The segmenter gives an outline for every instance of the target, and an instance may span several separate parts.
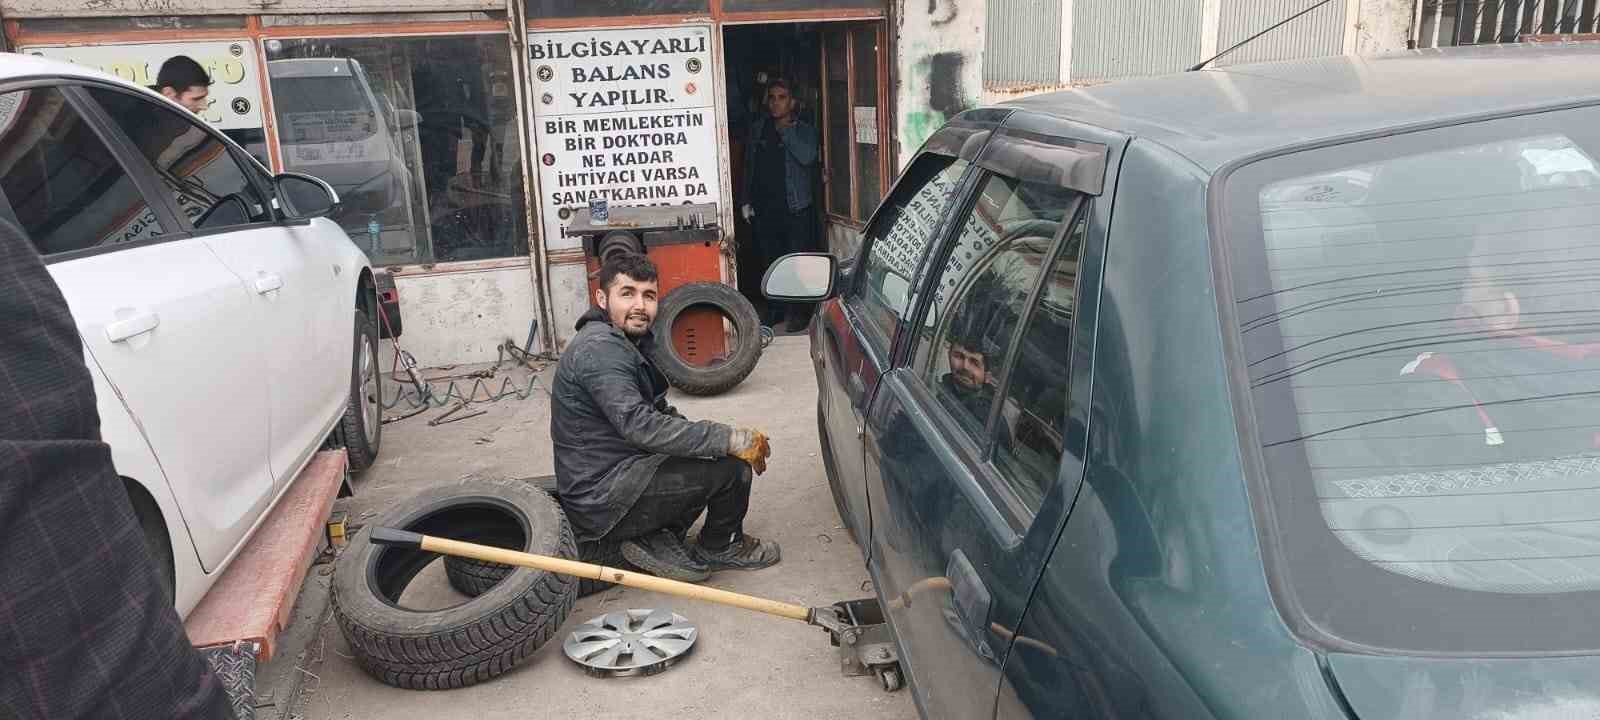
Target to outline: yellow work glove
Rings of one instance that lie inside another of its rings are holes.
[[[771,453],[770,443],[766,435],[757,430],[745,428],[734,429],[730,437],[729,455],[744,461],[749,464],[757,475],[763,474],[766,469],[766,462]]]

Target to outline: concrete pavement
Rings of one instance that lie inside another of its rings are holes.
[[[446,692],[405,691],[380,684],[355,665],[336,623],[326,622],[326,578],[315,569],[301,598],[296,633],[305,649],[285,654],[261,673],[283,687],[273,688],[279,716],[321,720],[370,718],[388,720],[468,718],[482,720],[540,717],[607,718],[915,718],[910,692],[884,693],[873,677],[845,678],[825,633],[802,623],[619,587],[581,600],[559,635],[514,672],[478,686]],[[808,606],[872,595],[859,550],[839,524],[824,477],[814,417],[816,389],[804,336],[777,338],[749,379],[727,394],[709,398],[674,396],[671,401],[687,415],[762,429],[770,435],[774,453],[768,472],[757,479],[746,531],[781,543],[785,561],[767,571],[718,573],[710,585]],[[468,477],[529,477],[554,472],[548,436],[549,399],[542,391],[527,401],[509,399],[486,407],[487,415],[437,427],[426,425],[438,410],[386,426],[379,463],[356,481],[356,496],[339,501],[354,523],[423,488]],[[643,678],[592,678],[560,653],[560,640],[579,623],[614,609],[669,608],[698,624],[701,636],[692,655],[662,674]],[[413,583],[402,602],[412,607],[441,607],[465,600],[448,587],[438,561]],[[553,367],[540,374],[545,388]]]

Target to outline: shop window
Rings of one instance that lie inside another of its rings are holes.
[[[883,195],[884,158],[880,144],[879,34],[876,25],[830,30],[826,32],[823,44],[823,59],[826,84],[824,97],[826,130],[825,181],[827,185],[827,209],[830,215],[857,223],[864,223],[876,208]]]
[[[335,186],[343,206],[336,220],[377,265],[418,264],[524,256],[528,252],[522,170],[509,44],[505,35],[462,35],[439,37],[380,37],[267,41],[268,73],[285,169],[317,176]]]
[[[710,0],[526,0],[526,11],[530,19],[683,14],[710,14]]]

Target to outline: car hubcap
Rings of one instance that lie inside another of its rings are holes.
[[[360,371],[361,384],[360,388],[365,438],[369,447],[375,442],[377,429],[381,421],[380,416],[379,377],[373,345],[369,337],[363,336]]]
[[[586,622],[568,636],[564,644],[564,652],[593,676],[649,675],[661,672],[685,655],[691,650],[697,638],[697,627],[681,615],[665,610],[646,610],[635,609],[609,613]]]

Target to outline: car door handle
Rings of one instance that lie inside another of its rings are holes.
[[[990,593],[963,550],[957,549],[952,554],[946,570],[952,589],[952,611],[969,644],[976,653],[987,660],[993,660],[996,656],[989,642],[990,615],[992,602]]]
[[[135,314],[114,322],[108,323],[105,327],[105,333],[109,341],[113,343],[119,343],[154,330],[159,326],[159,318],[156,314],[147,312]]]
[[[281,289],[284,284],[280,275],[269,273],[261,273],[254,282],[255,289],[258,294],[266,294]]]

